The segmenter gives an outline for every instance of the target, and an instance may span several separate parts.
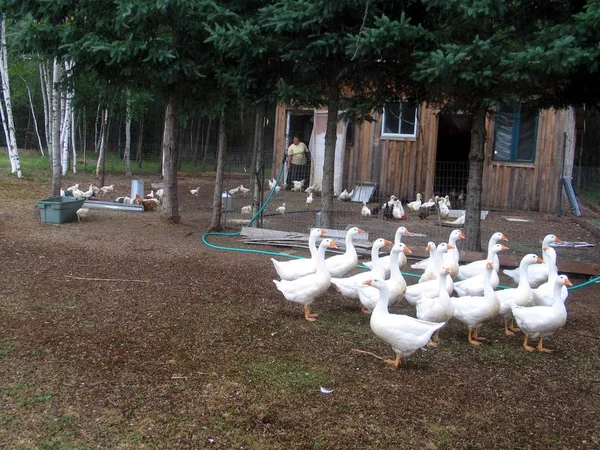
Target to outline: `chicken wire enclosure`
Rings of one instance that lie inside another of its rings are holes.
[[[449,195],[451,201],[454,200],[458,200],[461,192],[465,195],[467,186],[469,170],[469,162],[438,161],[436,164],[436,171],[434,179],[434,194],[437,195],[444,196]]]

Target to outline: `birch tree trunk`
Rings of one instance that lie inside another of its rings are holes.
[[[131,167],[131,130],[132,112],[132,108],[131,91],[128,89],[126,92],[127,97],[126,106],[126,114],[125,137],[125,145],[123,157],[125,166],[125,171],[127,176],[132,176]]]
[[[3,102],[1,110],[2,114],[2,120],[5,133],[8,152],[11,164],[11,173],[17,174],[18,179],[22,177],[21,167],[16,140],[16,135],[13,116],[10,92],[10,88],[7,59],[5,24],[4,14],[0,13],[0,43],[1,47],[0,54],[0,73],[2,86]]]
[[[180,218],[178,210],[177,181],[178,153],[177,145],[179,133],[179,125],[177,119],[177,115],[179,111],[180,101],[177,91],[171,91],[168,96],[168,100],[165,113],[162,149],[164,165],[164,188],[162,212],[162,216],[168,221],[176,224],[180,223]]]
[[[34,124],[35,133],[37,138],[40,151],[42,156],[45,156],[45,154],[39,130],[37,119],[33,102],[30,88],[25,80],[22,76],[21,78],[25,85],[27,90],[29,103],[32,117]]]
[[[105,182],[105,167],[106,149],[106,145],[108,129],[108,107],[104,107],[102,111],[102,115],[100,131],[100,136],[98,152],[98,157],[96,169],[96,177],[100,186],[104,186]]]
[[[61,135],[60,139],[61,145],[61,157],[62,175],[64,176],[68,173],[69,161],[69,150],[72,133],[71,131],[72,127],[73,109],[72,105],[73,93],[71,89],[69,89],[66,94],[62,107],[61,122]],[[73,63],[68,61],[64,63],[66,72],[70,71],[72,67]]]
[[[471,144],[469,156],[469,169],[465,210],[465,229],[466,239],[464,249],[470,251],[481,251],[481,200],[485,142],[486,138],[485,124],[487,115],[487,109],[483,106],[474,111],[471,133]]]
[[[328,104],[327,126],[325,140],[324,161],[323,172],[321,206],[321,226],[324,228],[331,228],[333,221],[333,193],[334,171],[335,155],[337,136],[338,113],[339,103],[339,89],[338,82],[335,76],[331,76],[329,81]]]
[[[264,181],[262,178],[263,170],[264,153],[265,149],[264,142],[264,129],[267,105],[264,101],[258,107],[256,112],[255,141],[255,145],[253,159],[254,165],[251,166],[252,174],[251,175],[254,181],[254,188],[252,210],[252,216],[254,217],[260,206],[262,206],[262,200]]]
[[[38,64],[39,69],[41,89],[43,105],[44,119],[44,135],[46,139],[46,147],[51,155],[52,152],[52,146],[51,142],[52,138],[52,115],[51,110],[53,86],[52,85],[52,74],[49,67],[48,61],[40,61],[39,66]]]
[[[52,91],[51,116],[51,133],[52,177],[52,196],[56,197],[60,196],[60,193],[62,177],[61,176],[62,172],[60,156],[60,96],[57,87],[62,77],[62,66],[56,58],[53,61]]]
[[[221,220],[221,211],[223,186],[224,164],[225,159],[227,142],[226,129],[226,114],[224,109],[221,113],[219,123],[219,132],[217,154],[216,176],[214,193],[213,198],[212,215],[210,231],[222,231]]]

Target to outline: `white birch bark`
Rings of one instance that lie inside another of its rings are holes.
[[[132,107],[131,92],[129,89],[125,91],[127,96],[126,107],[125,143],[124,153],[123,157],[125,166],[126,176],[132,176],[131,167],[131,132],[132,112],[133,114]]]
[[[51,116],[52,134],[52,144],[51,148],[52,162],[52,196],[56,197],[60,196],[61,181],[62,169],[61,167],[60,152],[60,96],[57,87],[62,77],[62,65],[55,57],[53,64]]]
[[[73,110],[73,91],[69,88],[66,93],[64,102],[62,102],[61,109],[61,135],[60,139],[61,145],[61,155],[62,175],[64,176],[68,173],[69,163],[69,152],[71,143]],[[73,66],[72,61],[66,61],[64,64],[65,73],[69,73]]]
[[[105,107],[102,111],[101,127],[100,132],[100,137],[96,170],[96,177],[100,180],[100,184],[103,185],[104,183],[104,174],[106,151],[106,144],[108,129],[107,125],[108,123],[108,107]]]
[[[45,154],[39,130],[37,119],[33,102],[30,88],[27,83],[25,79],[21,77],[25,85],[27,90],[29,103],[32,116],[34,124],[34,127],[40,150],[42,156],[45,156]]]
[[[16,136],[10,93],[10,86],[8,73],[7,54],[6,44],[5,23],[4,15],[0,13],[0,38],[1,42],[0,59],[0,72],[2,87],[3,99],[2,110],[2,118],[8,151],[11,163],[11,173],[16,173],[18,178],[22,177],[20,162],[16,140]]]
[[[76,145],[75,116],[75,112],[73,107],[72,106],[71,121],[71,132],[72,154],[72,171],[75,175],[77,172],[77,158]]]
[[[51,121],[52,119],[51,114],[52,92],[51,75],[49,71],[48,62],[46,61],[40,61],[39,68],[40,79],[44,116],[44,133],[46,140],[46,147],[51,156]]]

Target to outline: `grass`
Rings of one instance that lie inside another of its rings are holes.
[[[15,345],[14,341],[8,338],[3,338],[1,339],[0,340],[0,360],[4,358],[10,351],[14,349]]]
[[[23,175],[27,179],[33,179],[44,182],[51,180],[51,162],[49,156],[43,156],[35,151],[21,150],[19,154],[19,158]],[[130,162],[132,175],[141,174],[161,174],[161,163],[158,156],[152,159],[144,160],[141,167],[134,161]],[[204,169],[201,163],[194,165],[192,160],[181,160],[179,172],[200,174],[213,171],[214,160],[208,159]],[[78,156],[77,173],[95,174],[96,170],[97,159],[95,154],[86,155],[85,165],[82,155]],[[125,167],[123,159],[116,155],[107,155],[105,162],[105,173],[125,173]],[[10,176],[10,162],[6,152],[0,152],[0,176]],[[245,173],[234,160],[228,159],[225,170],[228,174],[235,173]],[[65,178],[73,177],[72,168],[70,168]],[[267,169],[265,176],[270,178],[271,172]]]

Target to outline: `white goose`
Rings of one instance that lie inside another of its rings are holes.
[[[400,255],[406,253],[410,254],[411,250],[403,243],[395,243],[392,248],[390,256],[391,258],[391,271],[390,278],[385,281],[388,286],[389,294],[389,306],[391,306],[403,298],[407,285],[405,280],[401,272],[398,260]],[[365,285],[359,285],[358,288],[359,299],[361,303],[361,311],[364,313],[370,313],[375,307],[379,298],[379,291],[373,287]]]
[[[443,197],[438,200],[438,204],[439,212],[441,218],[444,219],[448,218],[450,211],[449,207],[448,206],[444,197]]]
[[[514,326],[511,310],[511,305],[516,304],[520,306],[531,306],[533,301],[534,296],[533,291],[530,286],[526,275],[528,268],[533,264],[541,263],[543,260],[534,254],[527,254],[520,260],[519,269],[523,276],[519,281],[519,285],[515,288],[510,288],[494,292],[500,304],[500,310],[499,314],[504,318],[505,335],[509,336],[520,330]],[[508,325],[509,320],[511,320],[511,326]]]
[[[485,274],[475,275],[469,278],[454,283],[454,290],[458,296],[472,295],[473,296],[481,296],[484,292],[484,282]],[[488,253],[488,257],[491,262],[493,257],[497,255],[500,251],[507,250],[509,248],[501,244],[494,244]],[[494,290],[499,286],[499,277],[497,272],[495,269],[491,275],[491,284]]]
[[[328,258],[325,261],[326,266],[332,277],[342,277],[355,268],[358,263],[358,256],[355,248],[353,244],[353,237],[360,233],[364,233],[364,231],[357,227],[352,227],[347,230],[345,238],[345,252],[340,255],[335,255]]]
[[[395,360],[385,360],[385,363],[398,367],[402,362],[402,360],[414,353],[418,349],[424,347],[430,341],[432,334],[446,324],[444,323],[435,323],[417,319],[404,315],[394,314],[390,314],[388,309],[389,297],[388,286],[384,280],[376,278],[363,282],[379,290],[379,299],[371,315],[370,322],[371,328],[375,335],[391,345],[396,355]]]
[[[454,311],[454,307],[451,302],[450,297],[446,288],[446,278],[450,276],[450,269],[444,267],[440,272],[438,281],[439,291],[438,296],[434,297],[423,297],[416,303],[416,315],[418,319],[434,322],[447,322],[452,318]],[[436,347],[439,340],[439,328],[435,333],[428,345],[432,347]]]
[[[333,240],[327,238],[322,240],[319,246],[317,256],[317,268],[316,272],[294,280],[273,280],[277,287],[283,294],[286,300],[304,305],[304,316],[307,321],[315,321],[318,314],[310,314],[310,306],[314,301],[318,297],[327,291],[331,283],[331,276],[324,263],[325,252],[327,248],[338,248]]]
[[[369,208],[367,206],[366,201],[363,201],[363,205],[361,211],[361,215],[364,216],[371,216],[371,212]]]
[[[518,325],[525,335],[523,345],[526,351],[532,351],[535,349],[528,345],[528,338],[539,338],[537,350],[541,352],[550,353],[553,351],[543,347],[543,338],[552,335],[566,324],[567,313],[561,291],[563,287],[572,285],[568,278],[564,275],[559,275],[555,281],[554,300],[552,306],[541,306],[523,307],[516,305],[511,306],[512,312]]]
[[[558,276],[558,270],[556,264],[556,258],[557,260],[556,251],[551,246],[543,250],[548,257],[549,270],[548,281],[539,286],[533,290],[534,297],[533,304],[539,306],[552,306],[554,299],[554,286],[556,279]],[[561,299],[566,300],[568,293],[567,287],[563,284],[561,291]]]
[[[317,238],[326,233],[326,230],[318,228],[313,228],[309,235],[308,246],[312,257],[308,259],[304,258],[285,261],[278,261],[273,258],[271,260],[279,276],[283,280],[293,280],[315,272],[317,265],[317,249],[316,242]]]
[[[453,279],[457,277],[459,268],[460,254],[456,244],[459,239],[464,239],[467,237],[459,228],[451,232],[449,236],[448,242],[453,248],[443,255],[443,263],[446,268],[450,269],[450,275]],[[416,269],[426,269],[429,261],[429,257],[411,265],[411,268]]]
[[[403,226],[399,226],[396,231],[394,238],[394,245],[402,242],[402,236],[409,236],[410,232]],[[380,256],[379,261],[385,271],[385,277],[387,278],[390,274],[390,267],[391,255]],[[407,261],[406,254],[403,252],[399,254],[398,265],[400,268],[404,267]],[[366,267],[371,268],[371,261],[363,263]]]
[[[384,271],[379,262],[379,251],[383,246],[392,244],[392,242],[379,237],[374,242],[371,249],[372,261],[372,268],[370,271],[362,272],[352,276],[344,278],[338,278],[332,277],[331,281],[335,286],[337,291],[341,293],[345,298],[358,300],[359,298],[357,287],[358,285],[371,278],[384,278]]]
[[[496,273],[499,271],[500,266],[497,254],[492,254],[491,249],[494,245],[502,241],[509,241],[501,232],[495,232],[490,238],[488,244],[488,254],[486,259],[475,261],[465,265],[461,265],[459,268],[458,279],[463,280],[476,275],[484,274],[487,263],[487,261],[491,259],[494,265],[494,269]]]
[[[422,297],[428,297],[432,298],[439,295],[439,284],[438,280],[431,280],[421,283],[417,283],[407,286],[407,288],[404,297],[407,303],[415,307],[417,303]],[[451,277],[446,277],[446,290],[450,296],[454,290],[454,283]]]
[[[444,242],[441,243],[436,246],[433,242],[429,242],[427,248],[430,252],[430,262],[422,275],[419,280],[419,284],[431,280],[435,280],[439,278],[440,271],[443,266],[443,261],[442,259],[443,255],[453,248],[451,245]]]
[[[549,271],[549,266],[548,257],[543,251],[542,257],[545,264],[541,265],[531,266],[526,273],[531,287],[535,288],[548,281]],[[549,235],[545,236],[542,243],[542,249],[550,247],[550,244],[554,242],[562,242],[560,238],[550,233]],[[519,283],[520,272],[518,268],[509,270],[509,269],[502,270],[506,275],[513,279],[515,283]]]
[[[480,340],[485,340],[486,338],[478,335],[478,331],[483,323],[497,317],[499,310],[499,303],[495,295],[490,281],[492,272],[494,272],[494,268],[492,260],[486,263],[486,271],[484,285],[484,296],[467,296],[455,298],[451,298],[451,302],[455,309],[453,316],[455,318],[467,326],[468,330],[467,338],[469,343],[476,346],[480,345]]]

